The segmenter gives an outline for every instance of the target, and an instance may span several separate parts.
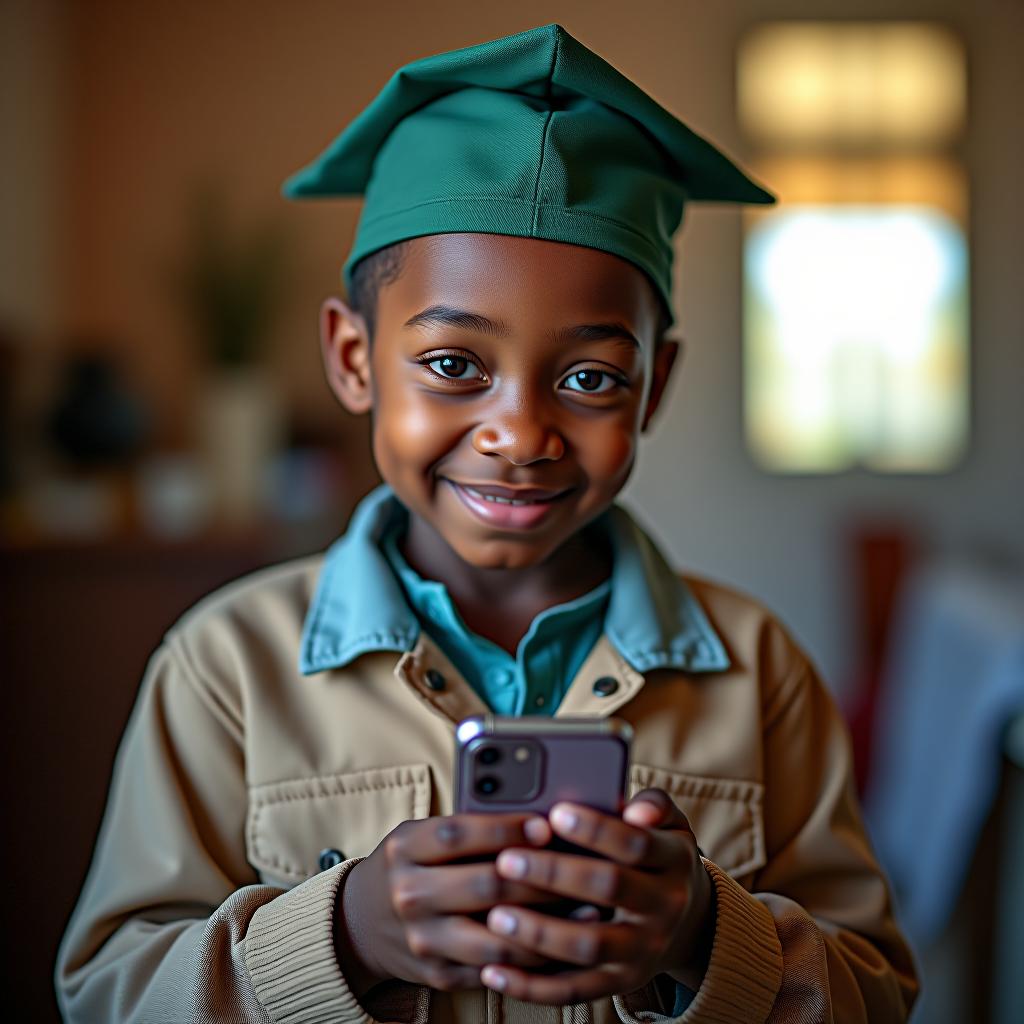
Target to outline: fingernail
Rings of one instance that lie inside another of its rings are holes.
[[[505,851],[500,854],[496,862],[498,870],[507,877],[516,878],[522,878],[526,874],[528,866],[526,858],[521,854]]]
[[[507,987],[507,978],[503,973],[492,967],[488,966],[481,971],[481,980],[485,986],[495,990],[502,991]]]
[[[630,823],[643,825],[661,818],[661,809],[649,801],[638,801],[627,806],[623,813],[623,819]]]
[[[524,823],[523,830],[528,840],[539,845],[545,844],[550,837],[548,823],[542,818],[530,818]]]
[[[550,821],[560,830],[564,832],[570,832],[574,830],[579,823],[579,818],[577,814],[564,806],[558,805],[550,812]]]
[[[510,935],[515,932],[517,924],[517,920],[514,915],[502,909],[495,909],[489,914],[487,923],[491,929],[505,935]]]

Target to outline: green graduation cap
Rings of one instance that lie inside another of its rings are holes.
[[[684,204],[696,200],[771,203],[775,198],[748,178],[728,158],[557,23],[415,61],[399,69],[371,103],[316,160],[284,182],[287,197],[364,195],[365,201],[352,250],[342,271],[350,292],[352,269],[362,257],[400,240],[437,233],[484,232],[553,240],[601,249],[631,261],[650,276],[672,317],[671,287],[672,237],[681,222]]]

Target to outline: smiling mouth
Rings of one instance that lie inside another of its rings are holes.
[[[460,484],[456,484],[473,497],[492,503],[519,506],[545,504],[555,500],[568,492],[545,492],[537,496],[524,497],[520,496],[513,497],[509,494],[502,495],[494,492],[498,489],[493,488],[486,491],[468,484]],[[532,492],[523,491],[524,495]]]
[[[557,490],[537,488],[514,488],[488,484],[461,483],[449,478],[444,478],[452,487],[465,505],[476,517],[492,526],[519,529],[526,529],[539,525],[559,502],[571,492],[572,488]]]

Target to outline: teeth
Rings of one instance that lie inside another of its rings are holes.
[[[516,506],[520,506],[538,503],[533,501],[510,499],[494,496],[484,494],[466,485],[465,490],[475,497],[490,502]]]

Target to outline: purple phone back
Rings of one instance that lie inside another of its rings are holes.
[[[457,751],[455,808],[457,812],[529,811],[546,814],[555,803],[565,800],[579,803],[612,813],[620,813],[624,803],[629,747],[627,739],[613,733],[567,734],[535,732],[525,727],[519,737],[540,744],[542,751],[539,788],[529,799],[510,801],[493,796],[483,797],[474,792],[471,782],[473,744],[460,742]],[[475,739],[485,740],[492,737],[504,741],[516,739],[516,734],[506,728],[500,733],[481,732]]]

